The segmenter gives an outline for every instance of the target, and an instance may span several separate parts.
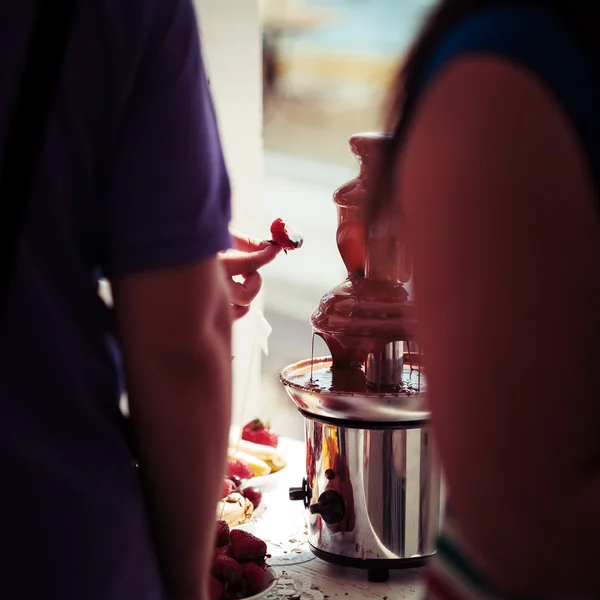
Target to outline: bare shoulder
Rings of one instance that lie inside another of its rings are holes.
[[[439,73],[426,91],[415,116],[398,171],[400,196],[406,212],[419,222],[426,211],[448,212],[456,228],[467,227],[475,221],[497,225],[500,214],[511,215],[509,232],[518,233],[519,227],[524,228],[522,241],[527,242],[536,230],[559,227],[567,238],[571,236],[597,248],[600,233],[599,204],[593,175],[582,145],[567,115],[553,94],[536,75],[514,63],[497,57],[472,55],[455,60]]]
[[[432,81],[425,93],[414,121],[410,156],[419,157],[418,151],[426,145],[434,158],[447,151],[450,144],[457,160],[475,153],[488,172],[535,167],[534,175],[549,164],[560,164],[562,168],[556,175],[580,177],[586,186],[593,188],[591,174],[588,170],[581,145],[567,115],[551,91],[534,73],[508,60],[486,55],[473,55],[457,59],[448,64]],[[433,147],[432,140],[439,149],[439,154]]]

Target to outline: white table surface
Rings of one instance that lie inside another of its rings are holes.
[[[384,583],[373,583],[368,581],[366,571],[334,566],[314,557],[308,549],[305,511],[301,502],[291,502],[288,497],[288,488],[300,486],[305,473],[305,452],[303,442],[282,438],[280,442],[280,449],[289,461],[286,469],[275,477],[272,488],[264,491],[263,501],[264,507],[258,511],[255,519],[243,527],[267,542],[270,562],[279,575],[279,581],[273,592],[266,596],[266,600],[323,600],[336,598],[351,600],[365,599],[390,600],[416,599],[421,597],[420,569],[410,569],[390,572],[390,580]]]

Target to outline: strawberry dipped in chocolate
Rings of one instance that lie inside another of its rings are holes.
[[[272,238],[270,242],[284,250],[287,254],[287,250],[294,250],[300,248],[303,243],[303,237],[290,226],[285,223],[282,219],[278,218],[271,223],[270,231]]]

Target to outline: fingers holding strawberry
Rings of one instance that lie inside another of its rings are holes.
[[[268,242],[264,242],[265,246],[255,251],[249,252],[234,250],[230,250],[220,255],[221,262],[227,275],[231,277],[240,276],[246,277],[252,273],[256,273],[262,268],[274,260],[281,248],[274,246]]]
[[[260,241],[246,234],[230,229],[230,234],[232,242],[232,249],[219,254],[219,258],[226,275],[229,279],[230,297],[234,319],[239,319],[248,313],[251,305],[258,295],[262,286],[262,279],[259,273],[260,269],[274,260],[278,253],[282,250],[286,251],[300,248],[303,243],[303,238],[281,219],[276,219],[272,224],[270,230],[272,239],[267,241]]]
[[[262,285],[262,280],[258,271],[263,267],[275,259],[281,248],[272,245],[267,241],[260,241],[240,232],[230,230],[232,248],[219,254],[220,263],[229,281],[230,302],[233,309],[233,317],[237,320],[247,314],[252,303],[260,292]]]

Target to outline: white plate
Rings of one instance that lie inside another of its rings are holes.
[[[287,464],[283,468],[276,472],[261,476],[255,477],[245,481],[245,487],[257,487],[264,491],[276,487],[278,483],[287,472],[288,464],[288,458],[282,454],[282,455]]]
[[[267,567],[265,571],[263,582],[264,589],[259,593],[249,597],[244,598],[243,600],[257,600],[264,597],[274,589],[278,581],[278,577],[276,571],[271,567]]]

